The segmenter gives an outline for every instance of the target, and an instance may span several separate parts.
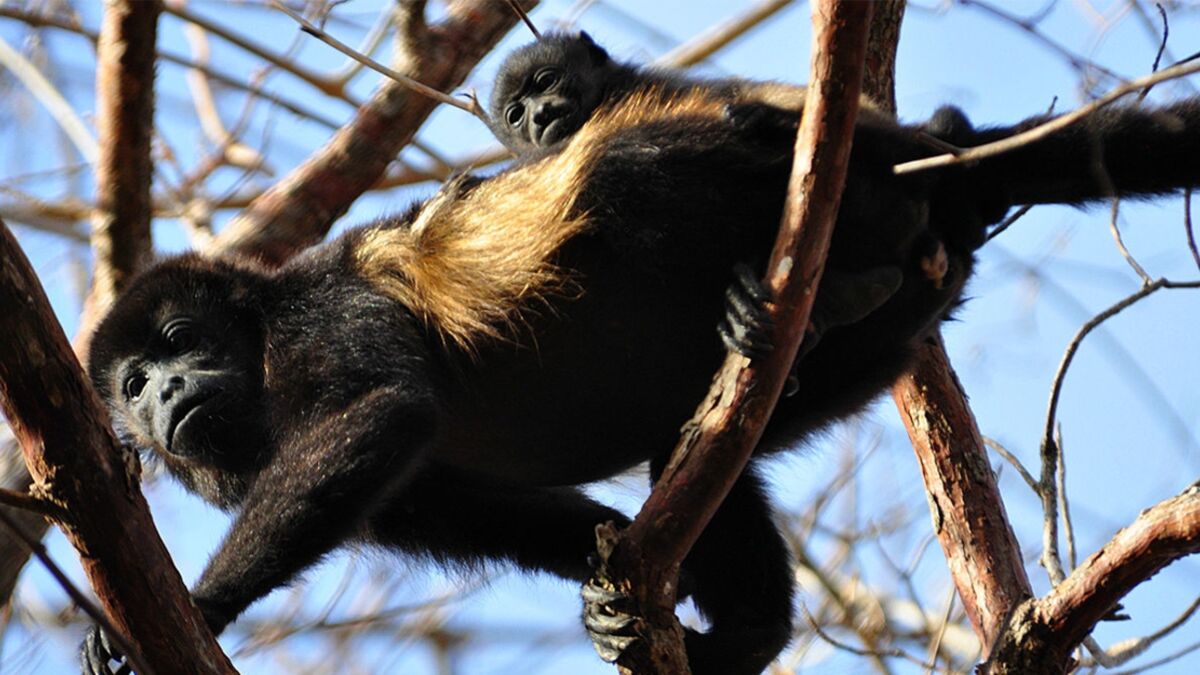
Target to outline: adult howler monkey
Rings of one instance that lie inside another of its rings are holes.
[[[217,633],[253,602],[340,546],[358,541],[451,564],[493,559],[579,581],[589,578],[594,524],[626,517],[584,495],[578,487],[649,460],[655,476],[724,353],[713,329],[726,315],[724,293],[736,264],[763,260],[775,236],[790,167],[796,114],[761,104],[729,105],[710,96],[645,91],[597,113],[555,151],[481,181],[462,181],[401,217],[377,222],[303,253],[276,271],[189,255],[164,261],[134,281],[99,327],[91,345],[90,374],[130,441],[159,455],[183,483],[216,505],[239,509],[231,529],[194,588],[193,598]],[[892,165],[930,153],[901,125],[866,120],[856,129],[848,183],[827,267],[850,274],[890,265],[903,271],[900,287],[862,320],[833,328],[796,367],[805,388],[779,405],[764,435],[761,453],[791,445],[812,431],[860,408],[903,368],[911,348],[958,298],[984,230],[1014,202],[1080,202],[1109,194],[1155,194],[1200,182],[1200,103],[1193,99],[1162,110],[1114,109],[1028,148],[967,168],[897,178]],[[697,675],[759,673],[790,639],[792,581],[787,556],[753,465],[741,477],[684,564],[693,599],[712,627],[686,636],[692,668]],[[939,288],[920,272],[913,243],[926,234],[944,241],[950,268]],[[111,649],[96,629],[82,647],[85,672],[108,673]],[[956,144],[1013,131],[978,132],[955,122]]]

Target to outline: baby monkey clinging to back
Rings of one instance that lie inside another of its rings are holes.
[[[730,78],[710,79],[690,77],[676,71],[648,68],[616,61],[585,32],[549,34],[509,55],[500,68],[491,98],[492,131],[507,148],[521,155],[552,147],[575,133],[601,104],[614,102],[635,91],[653,87],[668,95],[700,90],[731,103],[760,102],[790,109],[801,109],[805,88],[795,85]]]

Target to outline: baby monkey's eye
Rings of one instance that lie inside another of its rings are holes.
[[[543,92],[558,83],[560,77],[558,71],[552,68],[548,68],[540,71],[535,75],[534,81],[535,87],[539,92]]]
[[[508,107],[505,112],[505,116],[507,123],[511,126],[518,126],[522,121],[524,113],[524,107],[519,104],[513,104]]]

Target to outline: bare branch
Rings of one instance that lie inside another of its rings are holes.
[[[0,520],[17,539],[21,541],[38,560],[75,604],[81,608],[87,616],[106,630],[111,638],[123,651],[130,663],[140,673],[144,672],[148,674],[155,672],[148,668],[144,659],[125,634],[114,626],[108,619],[103,610],[98,607],[82,592],[75,585],[49,555],[37,536],[28,532],[9,514],[0,509]]]
[[[0,38],[0,64],[6,67],[42,104],[71,140],[85,161],[90,164],[96,162],[97,152],[96,142],[87,126],[54,85],[47,80],[38,69],[5,41]]]
[[[893,386],[893,395],[916,452],[927,491],[935,531],[945,553],[953,580],[969,617],[987,652],[1000,634],[1012,609],[1032,597],[1032,589],[1023,567],[1019,545],[1013,533],[973,415],[967,405],[962,387],[948,362],[940,337],[919,351],[916,366]]]
[[[460,109],[486,120],[486,115],[480,107],[473,102],[468,104],[459,99],[432,88],[410,77],[383,65],[334,38],[277,0],[272,0],[272,6],[287,15],[301,25],[303,31],[327,44],[352,59],[406,86],[414,91],[437,101]]]
[[[1026,603],[1009,619],[1009,628],[983,668],[992,674],[1021,673],[1033,675],[1063,672],[1071,660],[1070,654],[1126,594],[1170,563],[1182,557],[1200,552],[1200,485],[1194,484],[1181,494],[1145,510],[1133,523],[1116,534],[1108,543],[1082,563],[1063,583],[1057,585],[1044,598]]]

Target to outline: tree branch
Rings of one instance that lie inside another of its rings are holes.
[[[685,431],[662,477],[634,522],[618,539],[607,562],[609,576],[623,589],[631,589],[646,618],[643,632],[649,653],[630,652],[632,662],[621,664],[640,673],[686,673],[678,624],[674,614],[676,579],[680,564],[743,469],[778,398],[804,332],[829,243],[846,174],[862,76],[870,3],[829,0],[813,4],[814,38],[810,85],[796,144],[795,157],[780,234],[768,266],[766,285],[773,297],[774,349],[768,357],[752,360],[730,353],[715,379],[714,386]],[[602,551],[611,542],[601,542]]]
[[[1144,511],[1133,524],[1117,533],[1108,543],[1082,563],[1070,576],[1041,599],[1028,601],[1013,615],[1001,640],[995,647],[991,658],[982,667],[984,672],[996,675],[1012,673],[1035,675],[1064,673],[1072,662],[1071,653],[1125,595],[1172,562],[1187,555],[1200,553],[1200,484],[1194,484],[1180,495],[1166,500]]]
[[[109,427],[107,414],[74,357],[31,267],[7,227],[0,222],[0,307],[9,308],[0,315],[0,405],[23,452],[38,493],[71,514],[71,522],[60,524],[69,541],[80,552],[83,568],[116,630],[132,639],[135,653],[155,672],[228,673],[234,672],[193,603],[155,528],[137,482],[141,470],[135,454],[118,444]]]

